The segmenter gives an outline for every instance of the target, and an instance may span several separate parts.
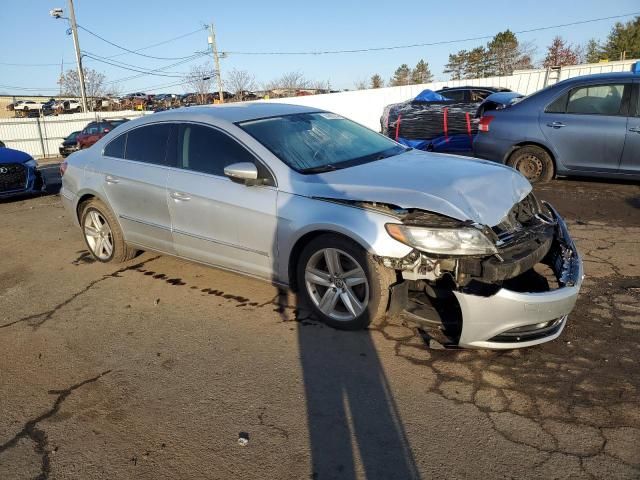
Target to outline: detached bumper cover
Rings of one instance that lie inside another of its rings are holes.
[[[513,291],[503,288],[493,295],[486,297],[454,291],[460,307],[462,316],[462,328],[459,345],[464,347],[502,349],[520,348],[546,342],[557,338],[563,330],[568,315],[574,307],[583,278],[582,261],[561,217],[551,206],[547,205],[554,215],[557,222],[556,231],[551,249],[549,253],[552,265],[560,286],[558,289],[540,293],[525,293]]]

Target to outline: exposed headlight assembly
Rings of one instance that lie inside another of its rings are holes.
[[[428,253],[447,255],[490,255],[498,252],[495,246],[488,237],[479,230],[471,227],[455,228],[439,228],[411,226],[400,224],[390,224],[385,225],[387,231],[391,237],[407,245]]]
[[[32,159],[28,160],[29,161],[24,162],[24,165],[29,167],[32,168],[36,168],[37,166],[37,164],[36,160]]]

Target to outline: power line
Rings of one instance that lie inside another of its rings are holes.
[[[30,91],[58,91],[58,88],[48,88],[42,87],[44,88],[32,87],[21,87],[17,86],[7,85],[0,84],[1,89],[2,88],[8,88],[17,90]]]
[[[134,53],[152,48],[176,41],[203,31],[205,27],[201,27],[196,30],[162,41],[137,49],[133,50]],[[29,67],[37,67],[54,66],[59,67],[60,63],[22,63],[0,62],[0,65],[10,66]],[[112,58],[129,54],[129,52],[123,52],[104,58]],[[68,62],[71,63],[76,63],[74,62]]]
[[[174,72],[166,71],[166,69],[176,65],[184,63],[200,57],[206,54],[206,52],[198,52],[184,60],[162,67],[148,69],[148,68],[116,60],[111,59],[111,57],[104,57],[85,50],[82,54],[92,59],[101,62],[108,63],[111,65],[116,64],[122,67],[137,70],[139,69],[150,72],[162,71],[167,74],[173,74],[182,75],[184,72]]]
[[[140,73],[140,74],[157,76],[173,78],[181,78],[184,76],[182,75],[165,74],[147,70],[144,70],[128,67],[92,56],[92,55],[85,52],[84,55],[87,57],[99,62],[110,65],[115,67],[134,72]]]
[[[196,55],[192,58],[186,60],[182,60],[178,62],[155,69],[149,70],[149,74],[144,73],[121,78],[113,80],[106,82],[106,85],[135,79],[149,75],[154,75],[150,72],[155,72],[164,71],[168,68],[187,63],[207,55],[209,54],[206,52],[201,52]],[[181,75],[184,76],[185,72]]]
[[[242,55],[316,55],[335,54],[358,53],[394,50],[420,47],[444,45],[458,43],[490,39],[495,35],[485,35],[481,36],[459,39],[401,45],[355,49],[333,50],[301,51],[229,51],[222,52],[227,54]],[[626,14],[592,19],[561,24],[541,27],[512,32],[515,34],[523,34],[572,26],[639,15],[640,11]]]
[[[131,50],[124,47],[108,40],[92,31],[80,25],[77,26],[84,31],[108,44],[113,46],[126,52],[148,58],[160,60],[179,60],[184,59],[189,57],[159,57],[150,55],[142,54],[135,50]]]

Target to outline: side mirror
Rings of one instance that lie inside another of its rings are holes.
[[[249,185],[254,185],[258,183],[258,171],[256,165],[250,162],[238,162],[230,165],[224,168],[224,174],[232,180]]]

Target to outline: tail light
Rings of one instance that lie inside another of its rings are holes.
[[[495,117],[491,115],[486,115],[481,118],[478,124],[478,131],[483,132],[489,132],[490,128],[490,124],[494,119]]]
[[[65,174],[67,167],[68,166],[67,161],[63,161],[60,165],[60,168],[59,166],[61,176],[63,176]]]

